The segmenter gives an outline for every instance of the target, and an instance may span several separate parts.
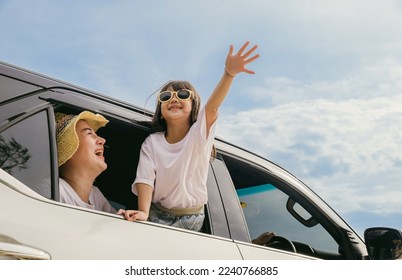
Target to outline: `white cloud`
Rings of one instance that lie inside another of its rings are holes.
[[[252,87],[246,95],[251,98],[259,104],[264,103],[270,105],[275,105],[300,101],[321,99],[338,100],[381,97],[392,96],[396,94],[402,93],[402,53],[401,56],[390,57],[382,59],[379,61],[371,61],[367,66],[365,61],[353,72],[337,80],[328,80],[308,81],[296,80],[286,77],[269,77],[265,79],[263,84],[257,87]]]

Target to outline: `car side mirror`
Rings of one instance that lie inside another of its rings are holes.
[[[402,259],[402,235],[401,231],[396,229],[391,228],[377,227],[372,228],[365,229],[364,236],[365,242],[368,253],[371,259],[376,260],[387,260]]]

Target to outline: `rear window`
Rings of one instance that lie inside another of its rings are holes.
[[[51,198],[51,187],[50,183],[51,167],[51,159],[47,115],[46,111],[42,111],[27,118],[8,128],[0,133],[0,167],[7,172],[44,197]]]

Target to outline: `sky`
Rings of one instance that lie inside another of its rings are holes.
[[[205,102],[223,73],[225,58],[232,43],[236,52],[245,41],[258,45],[259,59],[248,65],[255,75],[243,73],[236,77],[229,94],[220,109],[217,127],[217,136],[274,161],[298,177],[317,193],[361,235],[366,227],[377,226],[402,227],[402,2],[397,0],[280,0],[242,0],[198,1],[186,0],[112,1],[104,0],[62,1],[40,0],[33,1],[11,0],[0,0],[0,60],[119,99],[154,110],[154,92],[168,80],[179,79],[191,81]]]

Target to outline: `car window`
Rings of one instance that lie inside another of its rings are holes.
[[[51,172],[50,163],[50,150],[48,124],[46,111],[42,111],[27,118],[4,130],[0,134],[0,167],[4,170],[9,173],[35,191],[47,198],[51,198],[50,176]]]
[[[239,160],[232,157],[224,156],[225,163],[233,180],[239,200],[245,216],[251,239],[253,239],[265,232],[273,232],[277,235],[284,237],[295,243],[296,249],[297,246],[305,248],[309,246],[317,250],[325,251],[329,253],[338,254],[338,244],[326,230],[318,223],[307,226],[300,222],[286,209],[289,202],[289,196],[279,188],[279,181],[269,173],[248,162]],[[294,207],[299,215],[308,220],[312,216],[302,206],[296,203]],[[300,250],[301,254],[304,251]]]

